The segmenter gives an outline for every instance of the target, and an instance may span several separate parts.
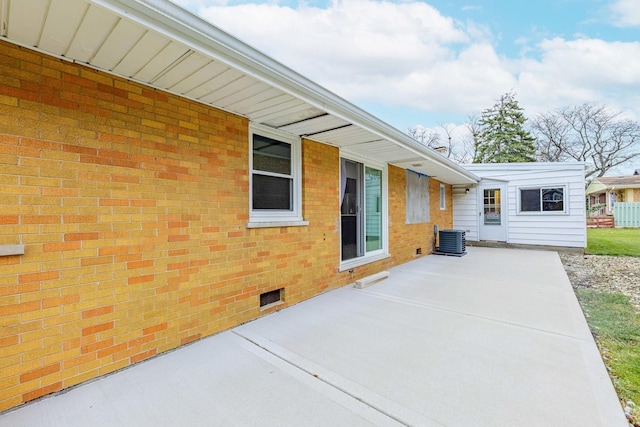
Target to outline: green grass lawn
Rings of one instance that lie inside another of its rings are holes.
[[[588,244],[586,252],[590,254],[599,255],[624,256],[629,256],[640,257],[640,228],[624,228],[620,229],[587,229],[587,240]]]
[[[632,400],[637,406],[633,407],[631,413],[637,423],[640,418],[640,314],[625,295],[600,292],[591,289],[577,288],[576,294],[585,313],[591,330],[603,352],[603,357],[610,371],[618,396],[624,400]],[[594,255],[625,256],[640,257],[640,229],[625,228],[627,229],[587,229],[588,246],[586,253]]]
[[[640,420],[640,315],[630,302],[627,295],[604,293],[588,289],[577,289],[576,293],[586,315],[590,327],[603,351],[603,356],[609,368],[618,396],[625,400],[631,400],[638,405],[631,412],[635,420]]]

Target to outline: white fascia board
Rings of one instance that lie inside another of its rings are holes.
[[[511,171],[524,170],[548,170],[552,171],[563,170],[584,170],[585,162],[528,162],[506,163],[473,163],[464,165],[465,168],[471,170],[507,170]]]
[[[439,155],[407,135],[287,67],[211,24],[167,0],[87,0],[95,4],[182,43],[194,50],[231,66],[249,75],[304,101],[317,108],[357,126],[406,149],[422,158],[428,159],[443,166],[472,183],[478,182],[479,178],[455,163]]]
[[[509,183],[510,181],[509,179],[505,179],[496,177],[488,176],[482,176],[480,181],[479,184],[487,184],[492,182],[496,182]]]

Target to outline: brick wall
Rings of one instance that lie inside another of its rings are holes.
[[[389,192],[390,252],[393,257],[394,266],[411,260],[416,257],[416,249],[421,248],[423,255],[432,253],[434,249],[434,225],[438,225],[440,229],[452,228],[452,189],[450,185],[446,185],[446,210],[440,210],[440,182],[433,178],[429,178],[429,186],[430,222],[415,224],[406,224],[406,170],[390,165],[389,172]]]
[[[310,141],[303,141],[303,214],[310,226],[248,229],[248,120],[90,69],[0,42],[0,244],[25,244],[25,255],[0,257],[0,411],[105,374],[268,313],[259,309],[260,293],[284,287],[284,303],[281,308],[413,258],[417,244],[429,253],[432,224],[404,226],[404,170],[390,167],[390,259],[358,268],[352,273],[339,273],[339,149]],[[431,216],[444,224],[452,213],[436,210]],[[432,205],[438,202],[437,182],[433,181]]]

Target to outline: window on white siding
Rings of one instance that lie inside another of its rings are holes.
[[[429,222],[430,218],[429,205],[429,177],[406,169],[406,223],[411,224]]]
[[[519,212],[565,212],[565,186],[555,186],[553,187],[527,188],[520,188],[519,201]]]
[[[440,184],[440,210],[445,210],[446,208],[446,188],[444,184]]]
[[[250,129],[250,225],[261,226],[258,224],[288,222],[292,225],[305,225],[294,223],[302,221],[301,204],[301,154],[300,139],[293,135],[255,124],[251,124]]]

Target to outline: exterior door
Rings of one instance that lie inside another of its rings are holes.
[[[479,193],[479,239],[491,241],[506,241],[506,185],[493,185],[481,186]]]

